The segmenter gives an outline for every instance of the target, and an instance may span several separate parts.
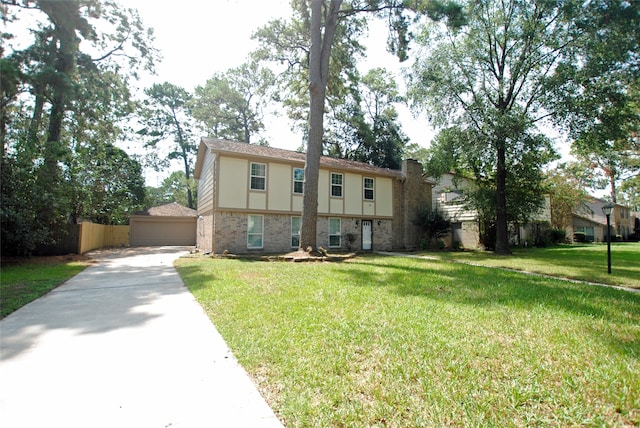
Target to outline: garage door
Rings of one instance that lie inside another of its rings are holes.
[[[192,217],[180,217],[142,216],[132,216],[130,220],[130,245],[135,246],[192,246],[196,244],[196,218]]]

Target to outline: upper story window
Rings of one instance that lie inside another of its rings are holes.
[[[343,174],[335,173],[331,173],[331,196],[334,197],[342,197],[343,195]]]
[[[300,168],[294,168],[293,171],[293,192],[298,194],[302,194],[303,193],[304,181],[304,169]]]
[[[252,161],[251,166],[250,189],[253,190],[266,190],[266,164],[258,163],[253,163]]]
[[[374,179],[365,177],[363,180],[363,186],[364,192],[363,196],[365,200],[374,200]]]

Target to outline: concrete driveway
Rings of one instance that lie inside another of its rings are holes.
[[[5,427],[277,427],[282,426],[244,370],[238,365],[222,338],[181,280],[172,265],[173,261],[189,249],[176,247],[122,249],[96,252],[91,255],[97,262],[52,292],[17,311],[0,322],[0,426]]]

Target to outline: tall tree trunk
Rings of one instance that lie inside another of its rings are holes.
[[[180,146],[185,171],[185,175],[187,182],[187,203],[189,208],[194,208],[193,203],[193,199],[191,190],[189,186],[190,170],[188,160],[188,155],[186,149],[186,144],[184,140],[184,135],[182,129],[178,120],[176,111],[172,109],[172,113],[174,122],[177,130],[179,146]]]
[[[69,93],[72,89],[71,82],[76,66],[75,57],[78,47],[74,31],[58,27],[55,29],[60,33],[59,42],[60,43],[55,66],[57,77],[56,82],[52,88],[52,95],[51,108],[49,114],[49,123],[46,142],[43,152],[43,170],[40,174],[41,190],[49,195],[43,199],[44,205],[40,213],[43,224],[48,225],[53,225],[58,221],[57,216],[62,204],[62,179],[60,175],[61,171],[58,165],[59,161],[63,160],[66,151],[61,140],[64,116],[68,107]]]
[[[309,128],[305,168],[305,175],[300,238],[300,249],[306,249],[310,246],[313,250],[317,249],[317,219],[319,172],[323,138],[323,120],[330,56],[338,20],[338,12],[343,0],[331,0],[328,9],[325,13],[324,26],[324,36],[322,30],[322,16],[324,0],[311,0],[311,46],[309,64],[309,81],[310,103]]]
[[[505,255],[510,254],[508,242],[507,212],[506,195],[506,152],[505,147],[506,143],[502,137],[497,143],[497,160],[496,183],[496,240],[494,252],[497,254]]]

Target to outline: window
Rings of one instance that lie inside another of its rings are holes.
[[[263,229],[264,217],[260,215],[248,215],[247,238],[247,248],[263,248]]]
[[[251,167],[250,190],[266,190],[266,164],[256,163],[251,163]]]
[[[298,194],[302,194],[303,192],[304,178],[304,169],[300,168],[294,168],[293,171],[293,192]]]
[[[593,242],[595,238],[594,227],[586,227],[580,226],[576,228],[576,231],[579,232],[585,233],[585,234],[587,241]],[[606,228],[604,231],[605,235],[605,240],[606,238]]]
[[[299,248],[300,244],[300,235],[301,217],[292,217],[291,220],[291,247],[294,248]]]
[[[341,247],[341,219],[329,219],[329,247]]]
[[[331,196],[334,197],[342,197],[343,195],[342,191],[343,185],[343,175],[338,173],[331,173]]]
[[[366,178],[365,176],[363,185],[364,189],[364,199],[367,200],[374,200],[374,179],[372,178]]]

